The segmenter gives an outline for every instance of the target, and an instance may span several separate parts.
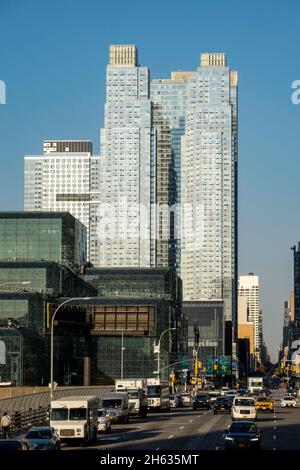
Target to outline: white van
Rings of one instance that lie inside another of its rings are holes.
[[[255,400],[251,397],[242,397],[238,396],[234,398],[231,412],[232,414],[232,420],[240,420],[244,419],[251,420],[256,420],[257,414],[257,412],[255,404]]]
[[[56,431],[62,441],[81,440],[85,442],[92,441],[97,439],[98,419],[98,399],[94,396],[77,396],[73,397],[62,397],[51,402],[50,419],[50,424]]]

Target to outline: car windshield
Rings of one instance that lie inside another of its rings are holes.
[[[26,436],[27,439],[50,439],[52,438],[52,434],[50,430],[32,430],[27,433]]]
[[[160,386],[158,385],[154,385],[152,386],[148,386],[148,397],[159,397],[160,395]]]
[[[284,400],[289,401],[294,400],[294,397],[286,396],[285,395]]]
[[[257,431],[256,426],[251,423],[233,423],[230,428],[229,432],[232,433],[253,433]]]
[[[70,420],[85,420],[86,418],[86,412],[87,412],[86,408],[70,408],[70,412],[69,417]]]
[[[54,421],[63,421],[68,420],[68,409],[66,408],[53,408],[51,411],[51,420]]]
[[[139,395],[137,391],[128,391],[128,397],[131,399],[138,399],[139,397]]]
[[[214,403],[219,404],[227,404],[228,402],[229,401],[225,398],[217,398],[216,402]]]
[[[234,405],[235,406],[254,406],[254,400],[248,399],[236,399]]]
[[[175,399],[174,395],[173,395],[169,396],[170,401],[171,400],[174,400]]]
[[[206,395],[198,395],[196,398],[197,401],[206,401],[209,397]]]
[[[103,402],[103,406],[106,408],[117,408],[122,406],[122,400],[120,399],[104,399]]]
[[[98,417],[102,417],[106,416],[106,412],[103,411],[105,410],[98,410]]]

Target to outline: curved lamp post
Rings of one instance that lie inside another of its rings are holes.
[[[55,311],[52,317],[51,322],[51,330],[50,351],[50,395],[51,401],[53,398],[53,390],[54,386],[53,375],[53,365],[54,361],[53,354],[53,340],[54,324],[54,320],[57,313],[61,307],[70,302],[77,300],[88,300],[92,299],[89,297],[81,298],[83,297],[76,297],[68,299],[60,304]]]
[[[158,379],[160,379],[160,346],[161,340],[164,334],[172,330],[176,330],[176,328],[174,326],[173,328],[169,328],[163,331],[160,336],[157,347],[155,344],[154,348],[154,352],[156,352],[158,356],[157,357],[157,367]]]

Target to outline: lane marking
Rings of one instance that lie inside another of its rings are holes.
[[[276,440],[276,435],[273,435],[273,439]]]
[[[189,422],[191,422],[189,423],[193,422],[192,418]]]
[[[170,439],[174,437],[174,435],[171,435],[167,438]]]
[[[156,450],[159,450],[161,448],[157,447]]]
[[[273,429],[276,430],[277,428],[275,425]]]
[[[183,429],[185,427],[183,426],[182,426],[178,429]]]
[[[219,446],[216,446],[215,450],[218,451],[219,450]]]

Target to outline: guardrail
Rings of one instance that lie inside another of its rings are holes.
[[[12,422],[10,428],[9,434],[13,433],[17,433],[21,431],[29,428],[32,426],[41,425],[45,425],[47,422],[48,413],[46,408],[38,408],[40,409],[31,410],[20,412],[17,411],[11,414]],[[3,437],[1,427],[0,429],[0,437]]]
[[[50,392],[40,392],[42,393],[37,393],[8,398],[0,400],[0,417],[6,411],[12,416],[16,412],[23,412],[33,410],[38,410],[42,408],[47,409],[50,404]],[[54,391],[54,399],[66,396],[75,396],[94,395],[100,398],[105,392],[113,390],[114,386],[89,386],[91,387],[70,388]]]

